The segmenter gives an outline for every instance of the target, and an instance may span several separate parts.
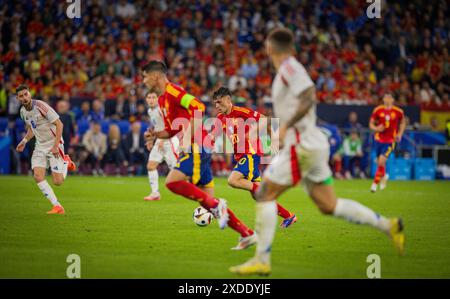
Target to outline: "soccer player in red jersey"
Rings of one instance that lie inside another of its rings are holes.
[[[250,127],[256,125],[260,118],[265,116],[248,108],[234,106],[231,98],[232,94],[228,88],[221,87],[213,93],[213,102],[219,113],[217,116],[219,122],[217,125],[222,127],[222,131],[229,139],[233,146],[235,165],[233,170],[228,178],[228,183],[231,187],[250,191],[254,195],[258,187],[261,180],[259,168],[260,163],[260,159],[263,154],[262,145],[258,136],[253,143],[250,139]],[[280,226],[286,228],[297,221],[297,217],[277,203],[278,215],[284,219]],[[216,136],[221,131],[215,130]]]
[[[201,206],[208,210],[218,219],[219,226],[222,230],[228,225],[240,234],[239,244],[231,249],[238,250],[245,249],[256,243],[256,234],[236,217],[232,211],[227,208],[226,200],[214,197],[213,177],[210,165],[212,147],[205,138],[209,136],[202,123],[202,118],[205,107],[203,103],[180,87],[170,82],[166,77],[167,69],[163,62],[153,60],[143,67],[143,82],[151,92],[155,92],[159,97],[159,105],[163,114],[165,128],[161,131],[146,131],[146,138],[155,137],[165,139],[178,135],[180,139],[186,141],[186,135],[189,141],[181,144],[181,152],[176,165],[169,173],[166,179],[166,187],[174,193],[199,202]]]
[[[406,126],[403,110],[394,105],[394,99],[391,94],[386,94],[383,98],[384,105],[380,105],[375,108],[370,119],[370,129],[375,132],[374,141],[374,146],[377,158],[377,169],[374,180],[371,187],[371,192],[376,192],[379,183],[381,191],[385,188],[388,178],[388,174],[386,174],[386,162],[391,152],[395,149],[396,143],[400,142]]]

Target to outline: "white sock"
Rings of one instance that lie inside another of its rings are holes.
[[[151,170],[153,171],[148,171],[148,175],[150,186],[153,194],[155,192],[159,192],[158,175],[158,171],[156,170]]]
[[[270,263],[270,258],[271,248],[275,233],[277,221],[277,206],[275,201],[270,201],[266,202],[256,202],[256,224],[255,229],[258,236],[256,251],[256,255],[262,262],[266,263]]]
[[[372,210],[365,206],[355,201],[348,199],[338,198],[336,206],[333,214],[337,217],[343,218],[353,223],[360,224],[367,224],[372,226],[388,234],[390,227],[390,223],[388,219],[376,213]]]
[[[46,198],[50,201],[53,206],[57,206],[60,205],[53,190],[46,180],[43,181],[37,184],[39,188]]]
[[[68,162],[64,161],[63,166],[63,175],[64,179],[66,178],[68,171]]]

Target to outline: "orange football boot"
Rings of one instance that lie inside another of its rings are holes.
[[[54,206],[51,210],[46,213],[48,214],[65,214],[65,211],[63,207],[59,205],[60,206]]]

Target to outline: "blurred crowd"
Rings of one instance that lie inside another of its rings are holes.
[[[70,128],[66,139],[78,138],[73,144],[87,149],[93,138],[101,143],[100,147],[79,157],[81,161],[87,160],[95,171],[102,172],[96,165],[105,160],[113,160],[117,169],[130,162],[128,148],[108,154],[106,148],[117,146],[112,136],[98,138],[93,134],[79,136],[75,133],[80,122],[91,123],[89,132],[95,131],[95,124],[108,120],[144,123],[148,121],[144,96],[145,91],[140,81],[140,66],[152,59],[164,60],[168,66],[170,80],[178,83],[207,104],[209,115],[216,115],[215,109],[210,104],[212,91],[219,85],[226,85],[233,91],[236,104],[250,107],[271,116],[270,91],[273,70],[264,51],[264,39],[267,32],[278,26],[290,27],[295,33],[298,59],[304,64],[317,86],[317,96],[320,102],[332,104],[344,104],[371,105],[380,103],[382,94],[392,92],[400,105],[419,105],[425,109],[450,110],[450,60],[449,56],[450,14],[449,2],[445,0],[381,1],[381,19],[368,19],[366,12],[367,2],[354,0],[320,0],[314,1],[296,0],[217,0],[131,1],[81,0],[81,18],[70,19],[66,14],[68,3],[64,1],[14,1],[0,0],[0,114],[15,120],[19,107],[14,95],[14,89],[20,82],[30,85],[34,97],[48,102],[66,116],[65,122]],[[116,127],[107,129],[109,135],[115,135]],[[120,133],[122,139],[133,130]]]
[[[99,109],[108,116],[125,118],[143,113],[142,104],[143,90],[140,81],[139,67],[148,60],[159,59],[166,61],[170,69],[169,77],[206,102],[210,100],[211,91],[219,84],[227,84],[235,93],[237,102],[264,111],[270,100],[271,66],[264,52],[264,35],[273,28],[284,24],[295,32],[298,57],[316,82],[319,101],[340,104],[377,104],[385,91],[393,92],[402,105],[412,104],[449,109],[449,79],[450,65],[449,50],[450,14],[448,1],[381,1],[382,19],[368,19],[366,13],[367,1],[343,0],[296,1],[249,0],[201,1],[88,0],[81,2],[81,18],[69,19],[66,14],[67,3],[63,1],[2,1],[0,11],[0,53],[1,57],[0,80],[0,110],[14,114],[15,104],[7,104],[16,84],[25,82],[31,86],[35,96],[52,101],[80,96],[98,100]],[[115,107],[106,107],[106,100],[114,100],[114,106],[129,107],[115,114]]]

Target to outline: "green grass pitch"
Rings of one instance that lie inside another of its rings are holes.
[[[60,187],[53,188],[66,210],[66,215],[45,215],[50,206],[40,192],[31,177],[0,176],[0,278],[66,278],[67,255],[74,253],[81,257],[81,278],[237,278],[227,271],[230,266],[244,262],[254,254],[254,248],[238,252],[229,249],[237,243],[238,235],[230,229],[220,231],[216,222],[205,228],[196,227],[191,218],[196,203],[174,195],[164,188],[161,180],[162,201],[146,203],[142,198],[150,192],[146,177],[133,178],[71,177]],[[369,254],[378,254],[381,259],[381,278],[450,278],[450,182],[390,182],[386,190],[373,194],[369,193],[370,180],[356,180],[352,181],[336,181],[335,186],[339,196],[356,200],[387,216],[401,215],[405,220],[407,245],[406,256],[398,257],[388,238],[381,233],[365,226],[349,224],[342,220],[322,216],[300,187],[293,189],[280,199],[281,204],[299,215],[299,221],[287,230],[278,229],[273,249],[273,278],[366,278],[366,270],[369,264],[366,259]],[[228,188],[225,179],[216,179],[216,195],[227,199],[230,207],[247,224],[254,227],[254,203],[247,192]]]

